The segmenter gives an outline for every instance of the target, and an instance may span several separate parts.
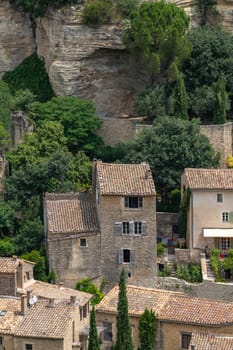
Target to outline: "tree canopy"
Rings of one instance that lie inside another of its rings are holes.
[[[124,41],[129,50],[135,55],[139,55],[145,64],[145,61],[153,74],[157,75],[161,71],[167,70],[174,61],[177,66],[190,55],[191,47],[186,38],[185,34],[189,24],[189,17],[185,14],[184,10],[179,8],[174,4],[163,1],[142,3],[135,11],[132,11],[129,17],[130,21],[125,30]]]
[[[155,313],[151,310],[145,309],[144,313],[141,316],[139,320],[139,329],[140,349],[138,350],[153,350],[155,349],[155,345],[156,331],[157,325]]]
[[[219,156],[215,153],[206,136],[200,133],[200,121],[196,119],[190,121],[172,117],[160,117],[155,119],[152,127],[146,128],[136,136],[136,138],[125,145],[125,155],[123,161],[131,163],[133,162],[138,163],[145,161],[150,164],[157,190],[166,201],[166,197],[170,191],[180,186],[180,177],[185,167],[201,167],[206,168],[218,166]]]

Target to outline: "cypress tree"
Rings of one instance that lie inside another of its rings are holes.
[[[174,103],[174,115],[177,117],[185,119],[188,119],[188,97],[182,73],[178,73],[177,79],[176,82],[173,93]]]
[[[145,310],[141,317],[140,316],[139,325],[139,332],[140,346],[141,344],[140,350],[154,350],[156,333],[156,317],[153,311],[151,310],[145,309]]]
[[[89,339],[88,350],[100,350],[98,338],[96,322],[95,309],[93,305],[90,316],[90,322]]]
[[[228,109],[228,93],[227,95],[225,80],[223,76],[221,76],[217,82],[215,86],[215,99],[216,99],[214,111],[213,116],[213,120],[214,124],[222,124],[226,122],[226,113]]]
[[[117,317],[117,337],[116,344],[114,348],[114,350],[133,350],[133,345],[131,333],[131,328],[130,321],[128,313],[128,298],[127,300],[126,286],[125,271],[123,268],[120,275],[119,286],[118,306],[117,309],[118,312]]]

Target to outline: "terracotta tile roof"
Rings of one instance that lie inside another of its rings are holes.
[[[1,315],[1,311],[7,311],[3,316],[3,313],[0,317],[0,334],[14,334],[15,329],[18,323],[22,318],[20,314],[21,308],[21,302],[19,298],[5,298],[1,297],[0,300],[0,316]]]
[[[233,348],[233,336],[225,334],[226,335],[220,335],[211,333],[196,333],[196,332],[192,334],[192,336],[191,341],[188,349],[191,350],[191,345],[193,345],[195,350],[232,350]]]
[[[76,296],[77,300],[78,300],[80,305],[86,304],[91,298],[92,296],[91,294],[82,292],[80,291],[65,287],[47,283],[39,281],[35,281],[33,284],[26,288],[25,289],[26,291],[30,291],[32,296],[36,296],[39,298],[44,298],[44,299],[48,298],[53,298],[59,300],[69,300],[71,296]]]
[[[73,306],[66,302],[55,302],[55,306],[49,306],[49,301],[37,301],[27,312],[23,320],[19,325],[16,330],[15,334],[18,336],[22,336],[46,338],[53,338],[62,339],[66,333],[68,325],[72,319],[73,311]]]
[[[214,326],[233,323],[233,303],[229,303],[211,300],[209,299],[190,297],[182,293],[174,292],[166,290],[152,289],[127,285],[127,291],[129,310],[129,315],[141,315],[144,311],[146,307],[153,310],[159,319],[174,322],[183,322],[191,324],[195,324],[210,325]],[[96,308],[97,312],[116,313],[118,297],[118,287],[116,286],[111,290]]]
[[[97,176],[100,188],[100,194],[105,195],[156,195],[155,187],[149,165],[147,163],[135,164],[115,164],[103,163],[100,161],[96,161]]]
[[[51,233],[88,233],[99,232],[99,227],[95,203],[88,194],[70,193],[64,194],[47,194],[45,198],[46,218],[47,218],[48,232]]]
[[[156,289],[127,285],[127,293],[129,312],[130,315],[140,315],[144,312],[145,308],[153,309],[156,314],[159,314],[160,311],[167,302],[172,294],[177,295],[182,293],[165,290]],[[116,313],[118,300],[118,293],[119,289],[116,285],[104,298],[96,307],[97,311],[105,312]]]
[[[19,264],[19,262],[20,260],[16,258],[16,259],[9,257],[0,257],[0,273],[15,273]]]
[[[233,189],[233,169],[204,169],[186,168],[183,175],[183,178],[187,183],[190,189],[214,189],[218,190],[229,189]]]

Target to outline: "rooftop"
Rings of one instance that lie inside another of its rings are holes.
[[[63,194],[47,194],[45,197],[45,204],[47,220],[48,230],[49,233],[75,233],[73,234],[82,233],[92,233],[99,232],[99,227],[95,204],[91,199],[88,194],[80,193],[65,193]]]
[[[208,169],[190,168],[186,168],[184,172],[183,177],[186,181],[190,189],[212,189],[216,190],[233,189],[233,169]]]
[[[21,302],[19,298],[1,297],[0,298],[0,334],[13,334],[17,325],[18,321],[23,317],[21,315],[20,317],[21,306]]]
[[[195,350],[232,350],[233,348],[233,336],[227,335],[222,335],[206,333],[193,333],[192,336],[189,348],[187,349],[192,350],[191,345],[193,345]]]
[[[78,301],[80,305],[82,305],[88,302],[92,296],[91,294],[83,292],[69,288],[64,287],[53,284],[46,283],[41,281],[35,281],[33,284],[26,288],[26,291],[30,291],[32,296],[36,296],[39,298],[47,299],[52,298],[59,300],[69,300],[71,296],[76,296],[77,300]]]
[[[155,186],[153,180],[149,164],[145,163],[137,164],[120,164],[104,163],[101,161],[96,161],[96,165],[97,175],[98,180],[100,189],[100,194],[105,195],[145,195],[150,196],[156,194]]]
[[[25,336],[45,338],[49,338],[62,339],[66,333],[67,329],[69,323],[72,318],[73,312],[73,307],[70,303],[63,301],[55,302],[54,306],[50,306],[49,301],[41,300],[35,303],[31,308],[29,308],[21,323],[18,326],[15,333],[18,336]]]
[[[233,303],[229,303],[201,298],[191,297],[179,292],[174,292],[166,290],[154,289],[140,287],[128,285],[127,290],[129,313],[131,315],[141,315],[146,308],[152,309],[158,317],[159,320],[175,322],[183,322],[191,324],[198,324],[215,326],[233,323]],[[96,308],[98,312],[116,313],[118,297],[118,286],[115,286],[100,303]]]

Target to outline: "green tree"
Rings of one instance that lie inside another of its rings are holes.
[[[90,324],[89,337],[88,350],[100,350],[99,342],[98,340],[97,327],[96,320],[95,309],[93,305],[90,316]]]
[[[120,275],[119,286],[118,304],[117,309],[117,327],[116,344],[114,348],[114,350],[133,350],[133,346],[130,321],[128,313],[128,302],[126,288],[126,282],[125,271],[123,268]]]
[[[37,280],[47,281],[46,272],[46,263],[45,258],[40,252],[36,250],[32,250],[31,252],[22,255],[21,258],[30,261],[35,262],[34,273],[34,278]]]
[[[11,142],[10,135],[9,133],[1,123],[0,124],[0,149],[5,150],[10,146]]]
[[[106,23],[110,20],[112,12],[112,1],[108,0],[92,0],[86,3],[85,3],[83,11],[83,23],[87,25],[98,25]]]
[[[184,80],[182,74],[183,73],[179,73],[177,78],[173,92],[174,106],[174,115],[177,117],[185,119],[188,119],[188,97],[185,86]]]
[[[189,17],[185,14],[184,10],[179,8],[174,4],[163,1],[159,1],[157,2],[149,2],[143,3],[134,11],[130,14],[130,23],[125,30],[124,41],[129,50],[135,55],[139,55],[144,63],[146,63],[152,72],[156,74],[161,71],[167,70],[171,64],[175,62],[177,66],[190,55],[191,47],[185,36],[185,34],[189,24]]]
[[[161,117],[155,119],[152,127],[145,129],[140,133],[133,140],[126,144],[127,152],[122,160],[127,163],[139,163],[145,161],[149,163],[154,177],[158,193],[160,193],[163,201],[167,202],[169,198],[171,190],[180,187],[180,178],[184,168],[188,167],[201,168],[216,167],[219,163],[219,155],[216,154],[207,137],[200,133],[200,122],[196,119],[190,121],[172,117]]]
[[[93,296],[91,300],[91,303],[93,306],[97,304],[103,299],[104,295],[101,291],[101,290],[97,288],[97,286],[92,283],[88,277],[87,277],[77,281],[76,285],[76,289],[82,291],[92,294]]]
[[[11,256],[15,254],[16,248],[14,244],[11,239],[7,238],[3,238],[5,239],[0,239],[0,256]]]
[[[225,80],[223,76],[218,79],[218,80],[215,87],[215,95],[216,99],[214,111],[213,116],[213,120],[214,124],[224,124],[226,121],[226,113],[229,108],[228,95],[226,91]]]
[[[140,350],[153,350],[155,349],[155,345],[156,331],[157,325],[155,313],[151,310],[149,310],[146,308],[144,312],[141,316],[139,320],[139,332],[140,346]]]
[[[2,198],[0,201],[0,238],[3,238],[7,236],[12,236],[14,232],[15,228],[15,220],[16,222],[15,215],[15,210],[16,204],[13,202],[5,202]]]
[[[79,0],[16,0],[16,5],[21,6],[25,11],[29,12],[36,17],[43,16],[45,13],[48,6],[55,6],[55,7],[63,5],[71,5],[77,2]]]
[[[10,114],[13,107],[13,98],[11,94],[10,90],[8,86],[4,81],[0,81],[0,122],[3,127],[8,130],[10,129],[11,123],[11,116]]]
[[[101,124],[100,120],[95,115],[95,110],[92,101],[79,99],[73,96],[62,96],[58,97],[55,97],[46,103],[35,103],[31,105],[30,117],[39,125],[43,120],[50,121],[56,121],[62,123],[64,130],[64,134],[67,139],[67,144],[70,150],[74,153],[82,150],[90,154],[93,154],[98,146],[103,144],[102,140],[96,133]]]

